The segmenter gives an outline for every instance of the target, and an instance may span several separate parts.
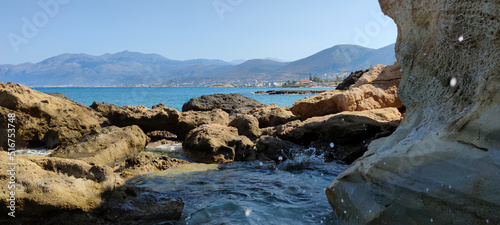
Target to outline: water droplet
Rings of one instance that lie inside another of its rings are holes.
[[[279,161],[282,161],[283,159],[282,155],[281,157],[280,155],[278,158]]]
[[[331,142],[330,145],[331,148],[335,148],[333,147],[335,146],[333,142]]]
[[[347,214],[347,212],[348,211],[344,210],[344,214]]]
[[[447,187],[450,189],[453,187],[450,185]]]
[[[426,56],[428,54],[425,53],[422,55]]]
[[[386,165],[386,162],[382,163],[385,165]]]
[[[262,166],[263,166],[263,162],[259,162],[259,165]]]
[[[366,141],[363,141],[363,143],[366,143]]]
[[[463,42],[464,41],[464,37],[462,34],[458,39],[459,42]]]
[[[320,220],[320,223],[323,224],[323,220]]]
[[[344,118],[342,118],[342,121],[344,121]]]
[[[245,209],[245,216],[248,217],[250,216],[252,210],[250,209]]]
[[[433,222],[433,219],[431,217],[430,222]]]
[[[486,223],[489,224],[489,219],[486,219]]]
[[[429,190],[429,188],[426,188],[426,192],[430,191]]]
[[[373,210],[369,210],[369,213],[373,212],[371,211]]]
[[[400,72],[403,72],[403,69],[400,69]]]
[[[456,77],[452,77],[450,80],[449,86],[450,85],[451,87],[455,87],[456,86],[458,82]]]
[[[344,201],[344,199],[341,199],[342,204]]]

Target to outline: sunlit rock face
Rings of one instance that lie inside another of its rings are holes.
[[[398,38],[395,50],[403,75],[397,94],[407,109],[405,117],[399,128],[389,137],[372,142],[367,152],[340,175],[328,186],[326,193],[333,210],[343,222],[351,224],[500,224],[500,119],[500,34],[500,2],[488,0],[469,1],[454,0],[415,1],[411,0],[379,0],[384,13],[393,18],[398,27]]]

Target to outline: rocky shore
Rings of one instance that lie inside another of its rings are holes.
[[[280,94],[284,95],[299,94],[317,94],[325,92],[325,90],[270,90],[268,91],[256,91],[255,94],[263,94],[276,95]]]
[[[457,0],[445,1],[379,0],[383,13],[394,19],[398,27],[398,38],[396,46],[396,56],[403,72],[398,96],[406,107],[405,119],[392,135],[372,142],[368,147],[368,151],[343,172],[327,187],[326,194],[335,214],[346,224],[500,224],[500,175],[499,171],[500,159],[500,91],[500,41],[499,37],[500,23],[500,3],[496,1],[467,1]]]
[[[59,94],[47,94],[36,91],[20,84],[0,83],[0,131],[3,151],[0,151],[0,179],[5,182],[9,181],[7,146],[7,125],[10,114],[15,114],[16,134],[16,149],[44,147],[53,150],[49,157],[21,155],[16,156],[17,163],[16,178],[16,211],[24,216],[22,221],[28,223],[50,223],[70,219],[80,224],[110,224],[119,222],[123,224],[153,223],[179,219],[184,203],[172,193],[152,193],[135,185],[136,177],[152,172],[181,166],[191,162],[143,152],[153,138],[155,145],[174,142],[182,142],[183,149],[192,161],[204,163],[225,163],[235,161],[269,160],[279,163],[291,158],[290,152],[312,147],[331,158],[351,163],[365,152],[369,143],[378,138],[390,135],[396,128],[402,118],[402,105],[387,102],[395,102],[397,84],[392,81],[398,77],[399,68],[396,64],[391,66],[377,65],[366,77],[362,77],[346,91],[328,91],[318,96],[297,101],[293,108],[267,105],[238,94],[214,94],[192,99],[184,105],[182,113],[161,103],[150,108],[142,106],[116,106],[111,104],[95,102],[89,107],[74,102]],[[0,213],[8,214],[9,192],[5,184],[0,193]],[[317,108],[335,108],[334,111],[317,112]],[[346,96],[368,96],[372,98],[345,97]],[[345,101],[336,101],[340,95]]]

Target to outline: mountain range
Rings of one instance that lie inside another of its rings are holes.
[[[84,54],[63,54],[35,63],[26,63],[15,65],[0,65],[0,82],[15,82],[30,86],[95,86],[164,85],[171,86],[186,85],[195,86],[214,83],[242,83],[254,81],[283,81],[293,79],[302,79],[307,78],[309,73],[316,75],[343,73],[364,69],[377,64],[391,64],[396,60],[394,56],[394,44],[378,49],[372,49],[354,45],[338,45],[302,59],[290,62],[277,61],[270,58],[228,62],[222,60],[212,59],[176,60],[166,58],[157,54],[147,54],[125,51],[113,54],[106,54],[99,56],[95,56]]]

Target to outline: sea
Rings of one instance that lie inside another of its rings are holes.
[[[173,224],[331,224],[335,225],[339,223],[329,204],[325,193],[327,185],[348,166],[340,162],[327,161],[323,155],[317,152],[314,148],[305,147],[294,151],[293,159],[277,163],[270,161],[236,162],[223,164],[202,164],[194,163],[163,171],[146,174],[138,178],[136,185],[154,192],[168,193],[173,196],[182,198],[185,203],[181,219]],[[142,105],[148,107],[161,103],[180,111],[183,104],[192,98],[215,93],[238,93],[266,104],[275,104],[279,106],[292,106],[293,102],[312,95],[271,95],[255,94],[256,91],[287,90],[286,88],[190,88],[186,87],[176,88],[163,87],[159,88],[113,88],[109,87],[97,88],[78,87],[48,88],[33,88],[43,92],[55,92],[67,95],[70,100],[89,106],[94,101],[110,103],[120,106],[127,105],[133,106]],[[181,143],[145,149],[150,152],[186,160],[190,160],[183,152]],[[46,151],[39,149],[23,150],[25,154],[35,154]],[[308,88],[303,90],[329,90],[322,88]],[[171,224],[170,220],[159,224]]]
[[[254,94],[258,91],[279,90],[331,90],[327,88],[250,88],[200,87],[33,87],[33,89],[46,93],[55,92],[65,94],[71,100],[89,106],[95,101],[100,102],[104,102],[120,106],[128,105],[133,106],[141,105],[150,108],[154,105],[162,103],[171,108],[181,111],[183,104],[187,102],[192,98],[218,93],[228,94],[229,93],[239,93],[243,95],[254,99],[266,104],[275,104],[279,106],[292,106],[294,101],[307,97],[313,96],[300,94],[294,95],[278,95]]]

